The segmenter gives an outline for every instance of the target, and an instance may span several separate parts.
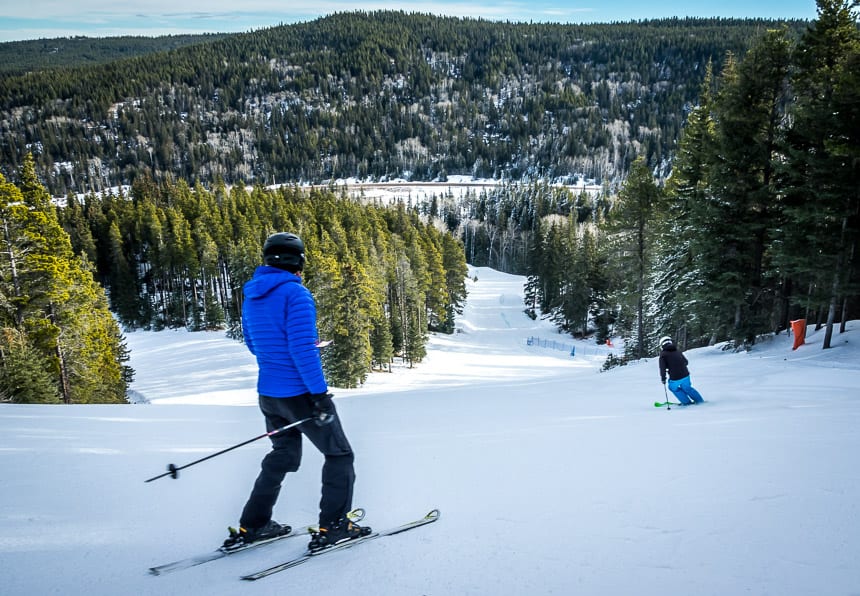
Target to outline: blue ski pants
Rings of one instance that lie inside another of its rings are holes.
[[[668,381],[668,388],[682,404],[688,405],[692,403],[701,403],[704,401],[701,395],[696,389],[692,387],[689,376],[688,376],[681,379]]]

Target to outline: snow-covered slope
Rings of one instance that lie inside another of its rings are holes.
[[[178,466],[265,432],[254,395],[255,364],[243,346],[214,333],[132,333],[127,337],[137,375],[133,389],[150,403],[130,406],[0,406],[0,594],[298,594],[345,593],[382,595],[539,594],[860,594],[860,479],[856,461],[860,448],[860,341],[857,321],[824,352],[819,332],[795,352],[784,335],[741,355],[708,348],[688,351],[693,383],[709,402],[701,407],[658,410],[651,405],[664,397],[654,359],[599,374],[608,348],[568,339],[522,313],[522,278],[477,268],[468,282],[469,298],[455,335],[432,337],[428,358],[415,368],[373,375],[361,390],[335,390],[338,408],[356,454],[356,504],[368,509],[367,523],[382,528],[439,508],[443,518],[432,526],[322,558],[256,583],[240,582],[238,576],[289,558],[305,547],[300,537],[166,576],[148,576],[147,567],[215,548],[237,518],[266,449],[265,439],[150,484],[142,482],[174,463]],[[302,470],[287,477],[275,517],[295,525],[316,520],[321,458],[308,444]]]

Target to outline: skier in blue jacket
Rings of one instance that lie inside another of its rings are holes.
[[[668,388],[677,398],[682,406],[704,403],[701,395],[691,384],[689,371],[687,367],[688,361],[682,352],[676,346],[671,337],[665,336],[660,339],[661,352],[659,356],[659,365],[661,380],[665,385],[668,372]]]
[[[257,386],[260,407],[269,432],[306,418],[314,419],[271,436],[272,449],[262,460],[261,469],[240,518],[240,529],[232,529],[222,548],[229,550],[254,542],[289,533],[290,528],[271,519],[285,473],[297,471],[301,462],[303,434],[324,456],[318,533],[313,533],[309,549],[316,550],[370,533],[370,528],[358,526],[346,517],[352,506],[354,479],[354,454],[344,432],[325,379],[319,352],[315,302],[309,290],[303,286],[301,277],[305,262],[304,245],[299,237],[290,233],[277,233],[268,237],[263,248],[264,265],[257,268],[251,280],[244,285],[244,301],[242,309],[243,336],[248,349],[255,355],[259,368]]]

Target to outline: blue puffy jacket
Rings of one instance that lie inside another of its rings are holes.
[[[310,291],[302,285],[300,276],[274,267],[262,266],[256,269],[252,279],[244,285],[244,300],[242,312],[243,333],[246,345],[255,356],[259,367],[257,389],[259,394],[271,397],[291,397],[307,393],[315,394],[328,392],[317,345],[316,306]]]

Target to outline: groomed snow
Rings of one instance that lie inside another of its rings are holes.
[[[0,595],[338,594],[397,595],[766,595],[860,595],[860,338],[857,320],[822,351],[823,330],[812,333],[796,352],[784,333],[744,354],[705,348],[688,351],[693,382],[709,403],[691,408],[655,409],[652,402],[664,399],[655,358],[600,374],[608,348],[558,335],[546,321],[531,321],[522,312],[522,278],[474,268],[467,283],[469,298],[455,335],[431,337],[428,358],[415,368],[374,374],[361,390],[336,390],[336,403],[356,455],[355,503],[368,510],[367,524],[384,528],[440,508],[443,519],[428,527],[328,556],[252,584],[237,577],[280,562],[304,550],[302,537],[160,577],[150,576],[146,568],[216,548],[238,516],[268,445],[264,439],[180,472],[179,479],[143,480],[265,432],[255,401],[255,362],[242,345],[216,333],[130,333],[127,337],[137,375],[132,388],[146,403],[127,406],[1,406],[0,419]],[[275,518],[296,525],[316,521],[321,458],[307,442],[302,469],[286,480]],[[577,347],[575,353],[527,344],[529,336]]]

